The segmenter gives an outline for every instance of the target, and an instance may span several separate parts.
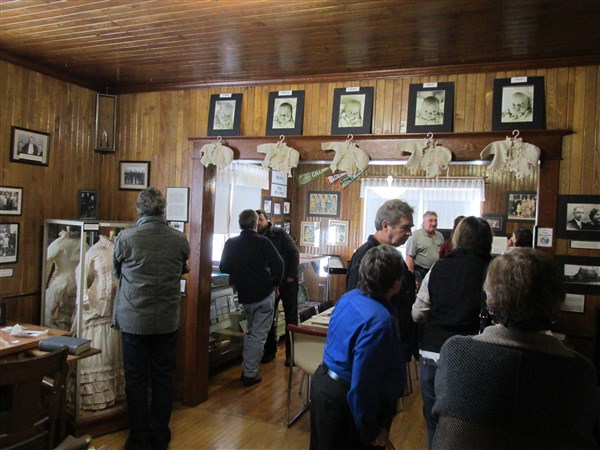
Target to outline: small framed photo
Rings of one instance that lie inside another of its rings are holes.
[[[492,126],[492,131],[512,130],[517,129],[522,130],[545,129],[545,100],[544,77],[512,77],[514,78],[494,79]]]
[[[565,291],[570,293],[581,294],[600,294],[600,264],[597,257],[577,257],[556,255],[555,258],[556,261],[562,269]]]
[[[101,152],[115,152],[116,111],[117,103],[117,95],[97,94],[96,109],[95,145],[95,150]]]
[[[600,195],[560,195],[558,199],[556,237],[575,240],[600,240]]]
[[[96,190],[87,190],[81,189],[78,193],[78,201],[79,219],[98,219],[98,194]]]
[[[490,227],[494,232],[498,231],[502,231],[504,229],[503,225],[504,217],[501,215],[494,215],[484,214],[482,217],[489,223]]]
[[[120,161],[119,166],[119,190],[143,190],[149,187],[150,167],[150,161]]]
[[[277,228],[283,229],[283,222],[278,221],[273,224],[274,227]]]
[[[328,233],[327,237],[328,245],[348,246],[348,230],[349,222],[342,220],[329,220]]]
[[[188,222],[189,202],[189,188],[183,187],[167,187],[167,192],[166,199],[167,203],[166,208],[166,221],[183,222]]]
[[[506,213],[508,221],[530,221],[534,222],[536,217],[537,203],[537,192],[533,191],[527,191],[523,192],[506,192]]]
[[[283,201],[283,213],[284,215],[288,215],[291,214],[291,202],[287,199]]]
[[[269,92],[269,99],[266,130],[266,135],[270,136],[275,135],[301,135],[303,122],[305,92],[298,90],[289,90],[285,91]]]
[[[185,224],[184,222],[176,221],[173,221],[169,222],[170,227],[177,230],[181,232],[184,232],[184,228]]]
[[[455,84],[452,82],[412,84],[409,87],[409,96],[407,130],[408,133],[446,132],[452,132],[453,128],[454,104],[454,98]]]
[[[300,245],[307,246],[313,246],[318,247],[320,240],[320,222],[315,222],[301,221],[301,230]]]
[[[0,264],[5,263],[13,263],[17,262],[18,258],[19,228],[19,223],[0,223]]]
[[[240,136],[241,110],[241,106],[243,94],[239,93],[237,94],[217,94],[211,95],[210,102],[208,125],[208,136]]]
[[[371,134],[372,113],[374,94],[374,87],[347,87],[345,88],[335,88],[334,93],[332,120],[332,129],[331,133],[335,135],[360,134]]]
[[[291,222],[287,221],[283,222],[283,228],[284,230],[287,234],[291,234]]]
[[[273,214],[276,215],[281,215],[282,213],[282,203],[280,202],[273,202]]]
[[[0,215],[17,216],[22,215],[22,206],[23,188],[18,187],[4,186],[0,186]]]
[[[324,191],[308,191],[307,208],[307,216],[318,216],[331,217],[335,218],[339,217],[340,201],[340,192]]]
[[[271,214],[272,210],[272,199],[270,198],[263,198],[263,207],[262,209],[267,213]]]
[[[11,129],[11,145],[10,160],[16,162],[48,166],[50,147],[50,134],[38,131],[12,126]]]

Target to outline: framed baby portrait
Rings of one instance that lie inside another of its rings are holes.
[[[302,131],[304,107],[305,91],[295,91],[290,90],[286,91],[269,92],[269,99],[267,120],[266,127],[266,135],[301,135]]]
[[[434,83],[412,84],[409,87],[409,97],[407,127],[407,133],[448,132],[453,132],[454,96],[455,84],[451,82]]]
[[[334,93],[331,133],[335,135],[360,134],[371,134],[371,129],[372,113],[374,94],[374,87],[347,87],[345,88],[335,88]]]
[[[240,93],[236,94],[225,93],[211,95],[210,102],[207,136],[239,136],[240,131],[241,106],[243,94]]]
[[[522,130],[545,129],[545,102],[544,77],[511,77],[513,78],[495,79],[494,84],[492,126],[493,131],[512,130],[517,129]]]

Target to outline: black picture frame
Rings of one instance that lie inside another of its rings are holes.
[[[98,192],[95,190],[80,189],[78,192],[78,203],[79,219],[98,219]]]
[[[0,215],[13,216],[18,216],[22,215],[23,195],[23,188],[10,186],[0,186]]]
[[[524,130],[545,129],[545,98],[544,77],[512,77],[512,78],[494,79],[493,109],[492,116],[492,131],[513,130]]]
[[[20,223],[0,223],[0,234],[7,240],[7,244],[0,245],[0,264],[10,264],[18,262],[19,239]]]
[[[286,199],[284,199],[283,203],[283,207],[282,214],[286,215],[290,215],[291,213],[291,204],[290,200]]]
[[[506,193],[506,221],[516,221],[535,222],[537,207],[537,191],[513,191]],[[531,201],[533,196],[533,204]]]
[[[329,191],[309,191],[307,195],[307,216],[317,216],[335,218],[339,217],[340,213],[340,204],[341,196],[339,192]]]
[[[291,222],[287,221],[284,221],[283,224],[283,228],[286,233],[291,235]]]
[[[119,190],[131,190],[138,191],[143,190],[149,187],[150,171],[150,161],[119,161]]]
[[[449,132],[453,131],[454,102],[455,92],[455,82],[442,82],[440,83],[434,83],[412,84],[409,87],[409,102],[408,106],[407,133]]]
[[[596,209],[596,217],[600,212],[600,195],[560,195],[558,198],[557,213],[556,236],[559,238],[572,239],[570,240],[595,241],[600,240],[600,223],[596,224],[592,223],[592,212]],[[582,221],[582,228],[578,229],[575,224],[571,222],[573,218],[575,208],[580,208],[583,210]]]
[[[207,136],[240,136],[241,110],[243,93],[231,94],[226,94],[214,94],[210,96],[210,101]]]
[[[115,152],[116,119],[117,95],[99,94],[98,92],[96,102],[96,112],[95,135],[94,150],[100,152]]]
[[[334,89],[334,93],[332,119],[331,133],[335,135],[360,134],[371,134],[372,114],[374,95],[374,87],[347,87]],[[357,112],[360,117],[355,117]],[[348,114],[353,114],[349,118]]]
[[[51,135],[48,133],[15,126],[11,126],[11,142],[10,161],[35,165],[48,166]]]
[[[282,210],[283,212],[282,202],[273,202],[273,215],[279,216],[283,214]]]
[[[494,233],[505,230],[504,229],[504,220],[505,222],[504,216],[500,215],[487,214],[483,214],[482,217],[489,223],[490,227]]]
[[[302,135],[304,109],[305,91],[301,90],[289,90],[287,91],[277,91],[269,93],[269,98],[267,119],[266,126],[266,135],[270,136],[289,135]]]
[[[272,204],[273,202],[271,197],[263,197],[262,202],[263,200],[263,208],[262,208],[266,213],[271,214],[272,210]]]
[[[564,288],[567,293],[584,294],[600,294],[600,266],[599,259],[594,257],[581,257],[557,255],[555,259],[560,268],[563,275]]]

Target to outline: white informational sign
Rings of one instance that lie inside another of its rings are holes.
[[[506,249],[507,245],[507,241],[506,237],[502,236],[494,236],[493,239],[492,245],[492,249],[491,253],[494,255],[499,255],[503,253]]]
[[[271,182],[273,183],[282,185],[287,186],[288,182],[288,178],[286,173],[282,173],[275,170],[272,170],[272,177]]]
[[[585,295],[566,293],[565,300],[561,306],[561,310],[563,311],[580,313],[584,313],[585,303]]]
[[[553,241],[553,228],[537,228],[537,247],[552,247]]]
[[[600,242],[596,241],[571,241],[571,248],[588,249],[600,249]]]
[[[271,196],[274,197],[287,197],[287,186],[273,183],[271,185]]]
[[[183,188],[167,187],[167,195],[166,218],[168,221],[181,222],[188,222],[188,204],[189,188]]]
[[[13,275],[13,270],[12,268],[10,269],[0,269],[0,277],[12,277]]]

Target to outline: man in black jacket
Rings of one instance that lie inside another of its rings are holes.
[[[290,344],[287,329],[288,324],[298,324],[298,308],[297,299],[299,286],[298,281],[299,251],[291,236],[282,229],[273,227],[268,214],[263,210],[256,210],[258,217],[258,222],[257,229],[258,233],[268,238],[274,245],[284,262],[284,271],[283,278],[279,287],[279,296],[276,298],[274,308],[274,318],[272,326],[264,346],[264,354],[261,362],[268,363],[274,359],[278,347],[276,329],[276,323],[275,319],[278,315],[278,310],[279,300],[281,299],[284,309],[286,329],[286,357],[285,364],[289,367],[290,359]]]
[[[266,238],[257,233],[258,216],[254,210],[248,209],[241,212],[239,216],[240,235],[226,240],[219,267],[221,272],[230,274],[230,279],[237,289],[239,303],[241,303],[246,313],[248,329],[244,339],[242,381],[246,387],[260,382],[263,378],[257,373],[267,335],[272,324],[275,298],[278,294],[283,272],[283,261],[273,244]]]

